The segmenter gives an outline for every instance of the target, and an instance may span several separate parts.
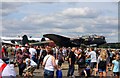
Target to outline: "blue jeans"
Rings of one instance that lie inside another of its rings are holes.
[[[34,54],[32,57],[32,59],[36,64],[37,62],[37,60]]]
[[[54,71],[46,70],[45,68],[44,73],[44,78],[54,78]]]
[[[69,66],[68,72],[67,76],[72,76],[74,73],[74,64],[70,65]]]

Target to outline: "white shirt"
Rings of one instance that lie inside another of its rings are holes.
[[[52,56],[51,55],[46,55],[43,61],[45,63],[45,61],[46,61],[45,68],[46,70],[54,71],[54,67],[52,62]],[[48,59],[47,59],[48,58]],[[46,60],[47,60],[47,61]]]
[[[37,67],[37,65],[33,60],[26,58],[26,64],[28,64],[28,60],[30,60],[31,63],[30,64],[31,66],[36,67]]]
[[[89,51],[89,54],[91,58],[91,62],[97,62],[96,55],[95,51],[91,51],[90,53]]]
[[[2,72],[2,78],[6,77],[7,76],[11,76],[16,77],[16,73],[14,69],[14,65],[10,64],[7,64],[7,65]],[[3,63],[0,63],[0,67],[1,67]]]
[[[22,52],[25,48],[26,47],[21,47]]]
[[[36,54],[37,53],[36,49],[32,48],[30,48],[29,51],[31,55],[32,56]]]

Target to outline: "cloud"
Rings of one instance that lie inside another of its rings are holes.
[[[71,20],[70,19],[66,19],[59,17],[61,16],[53,15],[44,16],[38,15],[30,15],[32,16],[27,16],[22,19],[22,21],[32,24],[35,26],[42,26],[42,28],[49,28],[47,27],[54,28],[65,29],[76,28],[79,27],[74,24],[76,23],[70,22]]]
[[[44,26],[44,28],[48,27],[48,26],[52,28],[67,29],[76,28],[82,25],[82,24],[87,22],[86,19],[88,20],[92,17],[96,18],[95,17],[96,15],[96,17],[98,16],[97,12],[96,12],[91,9],[85,7],[83,8],[70,8],[60,11],[62,12],[53,13],[55,14],[45,15],[39,15],[41,14],[31,15],[26,16],[21,20],[30,24],[33,24],[35,26]],[[83,19],[81,19],[81,17],[86,18],[85,20]]]
[[[49,30],[56,32],[61,32],[59,31],[66,32],[67,29],[67,32],[80,32],[95,33],[100,33],[111,32],[111,28],[112,30],[116,30],[115,25],[117,28],[116,24],[117,26],[117,19],[116,19],[112,17],[97,17],[93,19],[88,18],[87,20],[87,18],[83,19],[79,18],[80,19],[75,19],[75,17],[72,19],[62,17],[65,15],[61,16],[59,16],[56,14],[52,15],[30,15],[26,16],[23,18],[19,20],[11,19],[13,20],[8,20],[4,19],[3,26],[7,28],[10,28],[11,30],[13,29],[17,30],[15,29],[24,30],[32,30],[41,29],[46,29],[43,31],[47,31],[47,28],[49,28]],[[99,29],[102,29],[100,32]],[[41,30],[39,31],[43,32]]]
[[[18,1],[14,0],[4,0],[1,2],[60,2],[56,0],[16,0]]]
[[[22,21],[28,22],[33,24],[38,25],[45,23],[49,23],[55,21],[55,18],[51,16],[47,16],[35,15],[30,15],[32,16],[27,16],[22,19]]]
[[[20,7],[24,8],[22,7],[28,6],[26,5],[24,6],[24,3],[5,3],[4,2],[3,7],[0,8],[3,12],[2,11],[3,15],[2,23],[3,28],[2,29],[3,35],[8,35],[10,34],[15,36],[18,35],[25,34],[34,36],[38,36],[48,33],[53,33],[57,34],[66,35],[72,37],[76,35],[79,36],[77,35],[95,34],[102,35],[100,34],[107,36],[109,40],[118,35],[115,33],[118,27],[118,20],[116,17],[107,15],[103,16],[100,11],[97,10],[89,7],[83,7],[73,8],[67,7],[69,8],[60,9],[59,11],[51,13],[44,14],[37,12],[39,11],[35,11],[36,13],[35,15],[34,12],[32,12],[27,14],[28,11],[26,10],[21,10]],[[22,15],[23,16],[18,19],[16,18],[20,15]],[[13,16],[11,20],[9,17],[11,15]],[[30,7],[30,6],[28,7],[32,9],[34,9]],[[14,13],[16,13],[15,17],[14,14]],[[23,14],[26,13],[25,15]],[[33,11],[35,10],[31,10]]]
[[[5,16],[11,14],[13,12],[18,12],[14,9],[5,9],[0,11],[2,14],[2,16]]]
[[[98,16],[100,14],[98,12],[93,9],[87,8],[89,7],[85,7],[83,8],[69,8],[63,11],[62,12],[63,15],[66,16],[71,17],[82,18],[80,17],[85,18],[94,18]]]
[[[6,16],[10,14],[15,13],[19,11],[18,8],[24,4],[25,3],[20,2],[22,3],[18,2],[20,3],[16,2],[3,2],[1,3],[0,12],[2,16]]]
[[[97,22],[97,24],[103,24],[116,25],[117,27],[118,23],[118,18],[107,16],[101,16],[95,19]]]
[[[2,0],[2,2],[119,2],[119,0],[103,0],[99,1],[99,0],[98,1],[94,0],[88,0],[90,1],[86,0]]]
[[[46,32],[50,33],[54,32],[52,33],[58,32],[56,33],[61,32],[63,33],[66,32],[70,33],[68,32],[89,33],[98,33],[96,34],[103,33],[107,33],[109,32],[110,33],[112,28],[112,30],[116,30],[115,26],[114,28],[114,21],[110,21],[109,19],[110,22],[112,23],[108,23],[106,25],[106,22],[103,22],[106,21],[107,21],[108,19],[100,17],[96,18],[96,19],[87,19],[87,21],[86,21],[83,19],[67,19],[66,17],[66,19],[56,16],[50,15],[46,16],[36,15],[29,15],[25,17],[20,20],[8,20],[4,19],[3,26],[4,27],[8,29],[9,29],[9,33],[11,30],[13,33],[13,30],[17,30],[21,32],[23,31],[25,32],[29,32],[26,30],[30,30],[29,33],[30,31],[36,33],[34,32],[38,33],[36,32],[43,32],[41,33]],[[111,19],[111,20],[116,20],[114,18],[112,19],[112,16]],[[100,21],[101,20],[103,20],[104,20],[104,21]],[[98,30],[102,29],[101,30],[101,31]],[[100,20],[95,20],[98,19]],[[108,18],[110,18],[109,16]],[[113,24],[112,26],[111,24],[112,24]]]

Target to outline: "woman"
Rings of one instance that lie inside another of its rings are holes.
[[[79,54],[77,63],[78,65],[78,71],[80,77],[81,75],[81,73],[84,68],[85,70],[85,57],[84,52],[80,52],[80,54]]]
[[[46,50],[48,55],[46,55],[43,61],[43,64],[42,64],[44,67],[44,78],[54,78],[54,69],[56,68],[57,70],[56,62],[55,61],[55,57],[53,56],[53,52],[51,47],[46,47]]]
[[[29,52],[28,54],[26,47],[24,50],[23,48],[23,53],[22,53],[24,58],[27,59],[25,58],[30,58]]]
[[[97,66],[97,70],[95,71],[99,71],[100,78],[102,78],[102,76],[106,77],[107,71],[107,56],[108,58],[107,51],[105,50],[101,50],[100,54],[98,58]]]
[[[21,77],[23,73],[23,69],[24,70],[26,66],[25,59],[23,53],[21,49],[18,49],[17,52],[16,56],[18,64],[19,70],[19,74]]]
[[[59,50],[57,55],[58,63],[61,67],[62,65],[63,62],[64,64],[64,57],[62,51],[63,50]]]

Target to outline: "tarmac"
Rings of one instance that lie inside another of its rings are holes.
[[[61,69],[62,67],[62,73],[63,77],[67,77],[68,68],[69,66],[68,67],[68,62],[66,60],[62,65]],[[34,77],[43,77],[44,71],[44,70],[41,66],[39,69],[35,69],[35,71],[33,73]],[[75,65],[74,76],[79,76],[78,69],[78,65],[76,63]],[[111,77],[114,78],[111,76],[111,71],[108,71],[107,74],[107,78],[109,78]],[[18,67],[15,67],[15,70],[17,74],[17,77],[19,75],[19,73],[18,75],[19,71]],[[56,76],[56,69],[54,72],[54,76]],[[99,76],[99,72],[98,71],[96,76]],[[10,57],[11,60],[13,57]],[[93,75],[94,71],[92,74]],[[93,78],[94,78],[95,77],[93,77]]]
[[[41,66],[39,69],[35,69],[35,72],[34,70],[33,75],[37,77],[38,76],[43,76],[44,72],[44,70]],[[68,67],[68,63],[66,61],[65,64],[64,62],[62,66],[61,69],[62,67],[62,72],[63,76],[66,76],[67,78]],[[75,67],[74,76],[79,76],[78,73],[78,65],[76,63]],[[18,76],[18,71],[19,71],[18,67],[15,67],[15,70]],[[111,76],[111,71],[108,71],[107,76]],[[54,74],[56,77],[56,71],[55,69]],[[100,76],[99,75],[98,71],[96,76]],[[93,73],[94,73],[94,72],[93,71]],[[93,75],[93,74],[92,73],[92,75]]]

